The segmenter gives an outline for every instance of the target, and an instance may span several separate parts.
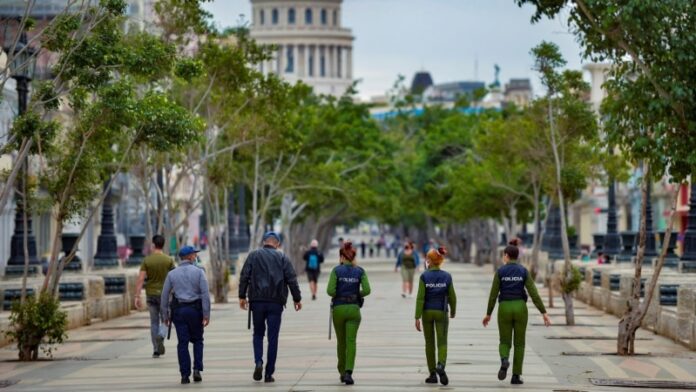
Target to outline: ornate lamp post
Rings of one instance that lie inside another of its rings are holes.
[[[647,186],[647,194],[646,217],[646,240],[643,264],[652,264],[652,259],[658,256],[657,247],[654,229],[653,220],[652,201],[651,197],[652,189],[652,181],[650,181]],[[636,236],[635,243],[635,248],[637,252],[639,240],[639,236]]]
[[[615,193],[615,182],[613,178],[611,178],[609,183],[608,194],[607,226],[607,232],[604,238],[604,253],[610,257],[615,257],[621,253],[621,238],[617,230],[616,196]]]
[[[109,189],[108,193],[102,205],[101,231],[97,241],[97,252],[94,258],[94,267],[99,268],[114,268],[119,266],[119,260],[117,250],[117,242],[114,225],[114,215],[112,203],[113,201],[113,190]],[[110,181],[107,180],[104,186],[105,190]]]
[[[40,261],[37,256],[36,241],[32,231],[32,222],[31,213],[27,214],[26,229],[24,223],[24,214],[28,207],[24,205],[23,194],[26,189],[26,183],[28,175],[28,156],[21,161],[22,168],[16,182],[15,195],[15,223],[14,230],[11,240],[11,254],[6,271],[6,276],[23,275],[25,261],[24,246],[25,229],[27,238],[29,266],[39,265]],[[36,57],[36,51],[28,45],[26,32],[22,31],[15,46],[2,48],[8,55],[12,52],[11,61],[9,65],[11,76],[16,82],[16,88],[18,99],[18,116],[22,116],[26,112],[29,88],[34,72]],[[30,273],[38,273],[38,267],[30,268]]]

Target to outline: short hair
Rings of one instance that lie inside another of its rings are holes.
[[[152,237],[152,241],[156,249],[163,249],[165,245],[165,240],[164,236],[157,234]]]

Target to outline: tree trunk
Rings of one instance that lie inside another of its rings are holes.
[[[640,327],[652,300],[665,259],[668,247],[663,246],[649,283],[645,289],[645,298],[640,303],[640,293],[642,266],[646,241],[647,230],[646,217],[647,203],[650,202],[647,197],[647,187],[650,180],[647,168],[642,187],[642,198],[638,254],[635,259],[635,271],[627,308],[618,326],[617,347],[617,355],[635,355],[635,338],[636,332]],[[678,202],[679,185],[672,196],[672,203],[669,223],[662,244],[669,244],[677,215],[676,211]]]

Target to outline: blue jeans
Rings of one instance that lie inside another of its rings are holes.
[[[194,362],[193,368],[200,371],[203,371],[203,327],[202,323],[203,317],[202,312],[194,307],[190,306],[183,306],[173,310],[173,322],[176,329],[178,342],[177,351],[181,377],[187,377],[191,375],[191,361],[188,347],[190,342],[193,344]]]
[[[255,362],[257,366],[263,364],[263,340],[266,333],[266,327],[268,330],[267,338],[268,342],[267,359],[265,375],[270,376],[274,374],[278,348],[278,338],[280,329],[282,312],[284,307],[280,304],[268,302],[252,302],[251,308],[254,326],[253,343]]]
[[[151,339],[153,347],[153,351],[158,353],[158,349],[157,338],[159,337],[163,338],[166,337],[166,327],[163,323],[161,319],[160,304],[161,296],[147,296],[147,300],[146,298],[150,316],[150,321]]]

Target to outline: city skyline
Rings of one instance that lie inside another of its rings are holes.
[[[480,80],[490,84],[494,79],[494,64],[501,66],[500,80],[502,85],[512,78],[530,78],[536,95],[542,91],[541,84],[532,68],[532,58],[529,54],[530,49],[545,39],[558,44],[568,63],[567,68],[582,69],[581,49],[564,24],[557,20],[543,20],[536,24],[530,24],[531,7],[517,7],[512,1],[504,0],[489,1],[469,0],[463,2],[452,0],[427,1],[423,0],[346,0],[343,4],[343,25],[353,30],[355,36],[354,77],[358,82],[359,96],[364,99],[383,94],[389,90],[399,75],[404,75],[407,86],[416,72],[423,70],[430,72],[436,84],[464,80]],[[205,5],[213,15],[213,22],[220,28],[237,25],[242,14],[245,21],[250,21],[251,5],[249,0],[218,1]],[[398,15],[390,25],[385,25],[381,15]],[[511,45],[511,40],[517,40],[516,44]]]

